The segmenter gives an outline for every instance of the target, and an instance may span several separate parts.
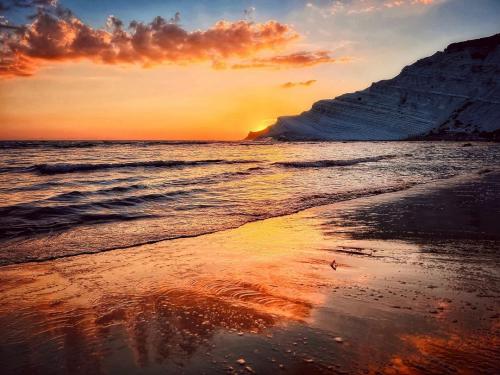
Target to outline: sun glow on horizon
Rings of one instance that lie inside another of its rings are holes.
[[[277,118],[268,118],[260,121],[259,122],[256,126],[249,130],[253,132],[258,132],[263,130],[265,129],[276,122],[277,120]]]
[[[272,71],[255,69],[241,70],[214,70],[208,65],[198,65],[186,67],[167,66],[144,70],[139,67],[117,67],[94,65],[89,62],[61,63],[40,71],[35,77],[10,79],[0,82],[0,139],[61,139],[111,140],[115,139],[212,140],[241,140],[251,131],[261,130],[275,122],[278,116],[296,114],[308,109],[314,101],[330,95],[331,89],[327,86],[302,87],[290,89],[281,88],[281,83],[289,81],[291,74],[306,78],[316,74],[317,68],[292,71],[286,70]],[[345,89],[338,85],[338,93]]]

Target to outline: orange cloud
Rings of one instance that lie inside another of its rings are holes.
[[[70,11],[57,8],[57,12],[40,9],[31,24],[15,28],[0,27],[0,49],[2,56],[0,63],[0,76],[28,76],[33,74],[42,63],[54,61],[70,61],[84,59],[103,64],[138,64],[146,67],[159,64],[185,64],[201,62],[212,62],[214,66],[230,59],[248,59],[265,50],[274,50],[285,46],[300,37],[289,25],[272,20],[265,23],[256,23],[242,20],[234,22],[220,21],[207,30],[187,31],[178,24],[179,15],[168,21],[159,16],[149,23],[132,21],[128,28],[124,27],[122,21],[113,16],[109,16],[106,28],[96,29],[87,25],[74,16]],[[325,52],[313,53],[305,52],[287,56],[276,56],[261,62],[274,65],[279,64],[292,66],[297,64],[310,65],[331,60]]]
[[[299,86],[303,86],[307,87],[312,85],[318,81],[316,80],[306,80],[308,81],[296,82],[287,82],[279,86],[282,88],[291,88]]]
[[[255,58],[249,61],[232,65],[231,68],[235,69],[256,68],[269,68],[292,67],[307,67],[323,63],[332,63],[338,61],[331,57],[329,51],[317,51],[315,52],[303,51],[284,55],[278,55],[265,58]],[[341,60],[344,61],[345,57]]]

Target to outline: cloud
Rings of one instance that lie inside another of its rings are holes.
[[[338,14],[349,15],[353,15],[371,13],[393,8],[409,8],[415,6],[425,6],[432,5],[446,0],[333,0],[328,6],[316,5],[312,2],[306,3],[306,7],[319,12],[325,17]]]
[[[387,8],[391,8],[403,6],[408,5],[430,5],[434,4],[438,1],[436,0],[387,0],[382,4]]]
[[[9,10],[13,8],[31,8],[39,6],[42,7],[46,6],[55,7],[58,1],[56,0],[4,0],[0,2],[0,11],[5,11]]]
[[[310,80],[298,82],[287,82],[279,86],[282,88],[293,88],[298,86],[307,87],[308,87],[316,83],[318,81],[313,79],[314,80]]]
[[[341,61],[343,62],[347,61],[347,58],[336,59],[330,56],[330,51],[317,51],[313,52],[309,51],[303,51],[284,55],[279,55],[263,58],[256,58],[240,63],[234,64],[230,67],[233,69],[262,68],[280,68],[284,67],[289,68],[308,67],[324,63],[332,63]]]
[[[94,28],[81,21],[69,10],[56,5],[54,1],[46,0],[16,1],[24,6],[29,3],[36,6],[36,13],[31,18],[31,23],[19,26],[11,26],[0,28],[0,76],[29,76],[34,74],[41,65],[52,62],[87,60],[101,64],[134,64],[148,67],[160,64],[178,64],[183,65],[202,62],[211,62],[214,68],[220,68],[228,64],[234,68],[259,67],[286,67],[309,66],[321,63],[334,62],[327,51],[310,52],[306,51],[285,55],[279,55],[263,58],[256,57],[262,51],[275,51],[285,47],[299,38],[299,34],[290,26],[273,20],[262,23],[257,23],[246,20],[234,21],[219,21],[206,30],[188,31],[181,26],[179,12],[170,21],[158,16],[149,23],[133,21],[127,26],[117,17],[109,15],[105,28]],[[46,9],[47,4],[53,7]]]

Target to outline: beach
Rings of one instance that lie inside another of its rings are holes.
[[[0,0],[0,375],[213,375],[224,374],[359,375],[500,375],[500,0],[482,0],[151,1]]]
[[[399,191],[363,197],[311,208],[293,214],[246,223],[239,227],[190,238],[180,238],[116,250],[0,267],[0,324],[2,331],[0,358],[3,373],[227,373],[440,373],[489,374],[500,368],[500,277],[499,273],[500,215],[500,173],[496,170],[481,170],[446,179],[429,182]]]

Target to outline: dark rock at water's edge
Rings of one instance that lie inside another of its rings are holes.
[[[451,44],[444,50],[404,68],[400,74],[393,79],[380,81],[361,91],[342,95],[334,99],[322,100],[315,103],[310,110],[296,116],[281,116],[276,123],[261,131],[249,133],[247,140],[271,139],[284,141],[341,140],[481,140],[499,141],[500,137],[500,33],[489,37]]]
[[[426,140],[431,141],[481,141],[496,142],[500,142],[500,129],[494,131],[488,132],[479,132],[479,131],[470,133],[464,132],[454,132],[440,131],[430,132],[421,136],[411,137],[407,139],[409,140],[422,141]]]
[[[255,132],[250,131],[247,136],[244,140],[254,140],[265,134],[265,133],[267,130],[267,128],[259,131],[255,131]]]

